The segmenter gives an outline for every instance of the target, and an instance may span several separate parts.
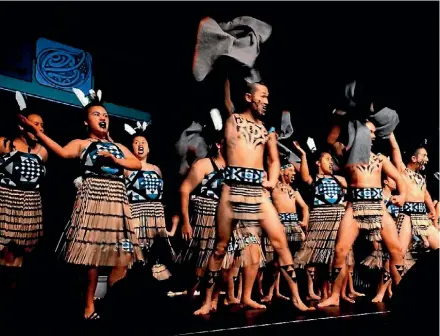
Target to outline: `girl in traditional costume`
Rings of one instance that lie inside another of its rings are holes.
[[[108,280],[110,287],[119,280],[125,277],[127,269],[133,262],[143,259],[142,252],[135,234],[124,179],[124,169],[131,170],[141,170],[141,163],[127,148],[122,145],[108,140],[109,119],[107,111],[101,102],[101,91],[95,93],[92,89],[88,98],[79,89],[73,89],[84,108],[85,115],[84,122],[88,131],[88,139],[75,139],[63,147],[47,136],[27,118],[20,116],[21,124],[32,132],[41,142],[60,157],[72,159],[76,158],[80,159],[82,170],[82,180],[68,228],[65,233],[66,239],[61,251],[67,263],[86,266],[88,270],[88,284],[84,314],[85,319],[98,319],[99,315],[95,312],[94,295],[98,280],[98,267],[113,267]]]
[[[42,202],[40,192],[40,184],[46,173],[45,164],[48,158],[48,152],[33,134],[16,125],[15,132],[9,137],[0,137],[0,265],[6,266],[0,276],[6,283],[9,291],[11,286],[15,286],[17,272],[13,271],[22,266],[23,258],[33,250],[43,234]],[[44,124],[41,116],[35,113],[27,113],[28,122],[43,135],[44,132]],[[21,93],[16,91],[16,98],[22,113],[26,113],[26,103]]]
[[[125,170],[127,192],[133,220],[133,226],[139,242],[140,247],[143,249],[145,261],[149,263],[152,267],[153,276],[159,280],[167,280],[171,274],[163,263],[169,263],[175,260],[175,254],[168,237],[170,233],[166,229],[165,210],[164,205],[162,202],[164,186],[161,170],[156,166],[147,162],[148,155],[150,150],[148,142],[144,133],[148,124],[139,122],[136,130],[125,123],[125,129],[132,137],[132,149],[135,157],[140,161],[142,166],[140,170]]]

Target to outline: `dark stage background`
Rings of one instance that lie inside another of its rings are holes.
[[[319,147],[326,139],[332,110],[340,101],[344,84],[354,79],[363,79],[374,86],[383,104],[398,111],[401,121],[396,133],[402,149],[428,138],[430,162],[427,172],[428,182],[433,198],[438,199],[438,182],[432,175],[438,170],[439,136],[439,31],[439,4],[435,2],[282,2],[219,2],[215,3],[141,2],[11,3],[0,5],[2,15],[1,54],[12,52],[23,41],[34,41],[43,37],[90,52],[93,57],[95,85],[110,102],[146,111],[151,114],[153,123],[148,131],[151,150],[150,161],[162,169],[165,181],[165,202],[171,211],[177,203],[178,171],[179,163],[173,146],[182,131],[195,119],[205,118],[212,107],[221,107],[222,89],[212,78],[205,83],[197,83],[192,76],[191,68],[197,30],[200,20],[206,16],[222,21],[245,15],[254,17],[273,25],[272,37],[263,46],[257,65],[270,90],[270,107],[268,113],[276,121],[284,108],[290,111],[295,132],[292,138],[304,142],[307,136],[314,137]],[[75,194],[73,181],[78,175],[78,162],[58,159],[52,153],[49,157],[47,179],[43,188],[46,234],[40,248],[50,254],[70,216]],[[47,133],[61,144],[85,135],[80,109],[29,97],[29,108],[43,114]],[[3,121],[7,120],[16,109],[14,93],[0,91],[0,107]],[[113,139],[128,145],[128,136],[123,130],[124,119],[112,117],[110,126]],[[4,132],[11,124],[2,122],[0,132]]]

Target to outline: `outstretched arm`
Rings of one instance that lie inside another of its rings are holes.
[[[182,218],[182,233],[183,239],[187,240],[191,239],[192,235],[192,229],[190,224],[189,215],[189,201],[191,192],[201,183],[205,175],[206,170],[205,163],[206,160],[200,160],[193,164],[187,177],[182,183],[180,189],[180,203]]]
[[[297,190],[295,193],[295,195],[296,201],[302,211],[302,220],[300,223],[301,226],[306,230],[308,226],[309,218],[309,208],[303,199],[301,195]]]
[[[390,137],[389,137],[391,148],[391,155],[392,161],[395,166],[399,171],[403,171],[406,168],[404,163],[403,162],[401,153],[400,148],[395,137],[394,133],[391,133]]]
[[[313,179],[309,172],[309,170],[307,160],[306,153],[299,145],[295,140],[293,143],[297,150],[301,153],[301,157],[300,170],[301,177],[305,183],[309,184],[309,185],[313,183]]]
[[[45,146],[53,151],[57,155],[63,158],[76,158],[80,156],[81,146],[82,140],[77,139],[70,142],[65,146],[63,147],[49,137],[43,133],[39,131],[39,129],[25,117],[19,114],[19,119],[23,127],[34,134]]]
[[[390,177],[396,182],[397,188],[399,192],[399,195],[393,196],[391,199],[392,203],[401,206],[403,206],[404,203],[406,198],[406,184],[401,174],[391,162],[385,156],[381,155],[380,156],[383,161],[383,171],[386,175]]]
[[[265,186],[268,190],[272,191],[275,187],[277,183],[279,177],[280,171],[280,163],[278,150],[277,145],[277,138],[275,133],[270,133],[267,144],[268,154],[267,158],[268,168],[268,180]]]

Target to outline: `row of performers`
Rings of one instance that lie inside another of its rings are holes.
[[[339,295],[349,300],[345,286],[352,296],[361,295],[354,291],[351,277],[353,264],[352,245],[360,229],[365,229],[376,250],[366,264],[384,268],[383,282],[375,300],[380,301],[390,284],[390,271],[399,281],[404,271],[403,259],[413,235],[421,237],[425,248],[438,248],[438,234],[427,215],[425,206],[426,182],[417,171],[427,163],[427,153],[418,149],[407,166],[401,165],[399,174],[386,158],[372,154],[368,165],[354,166],[348,173],[350,179],[367,186],[348,184],[343,177],[333,175],[331,154],[323,152],[316,162],[317,172],[315,177],[310,176],[305,152],[296,144],[302,155],[300,171],[303,180],[314,187],[315,195],[311,212],[299,193],[290,186],[296,173],[293,164],[287,163],[280,168],[275,134],[267,132],[260,120],[266,109],[267,86],[256,84],[245,95],[252,97],[245,112],[232,115],[226,122],[224,136],[216,145],[215,155],[196,161],[181,188],[182,234],[190,243],[176,258],[180,263],[195,265],[198,278],[189,292],[193,293],[198,284],[206,291],[205,302],[195,314],[206,314],[215,309],[220,286],[216,286],[224,269],[228,279],[227,304],[240,303],[255,308],[266,308],[251,298],[252,289],[260,269],[265,265],[272,282],[269,292],[261,301],[270,301],[274,292],[280,297],[279,289],[280,275],[288,282],[294,305],[302,311],[313,310],[301,301],[294,268],[307,268],[310,299],[321,299],[315,292],[315,265],[320,279],[319,291],[323,300],[320,305],[339,304]],[[33,250],[42,234],[42,208],[39,185],[45,174],[44,162],[48,159],[47,148],[62,158],[80,158],[83,173],[72,215],[60,248],[66,263],[89,266],[89,277],[84,314],[85,319],[100,318],[93,305],[98,276],[98,267],[113,267],[108,280],[110,286],[125,277],[128,268],[137,262],[146,262],[157,238],[163,238],[173,255],[168,236],[174,235],[178,222],[174,220],[171,232],[166,231],[164,208],[162,202],[163,182],[159,168],[146,162],[149,150],[147,139],[139,133],[133,136],[132,151],[108,138],[109,117],[98,97],[85,105],[85,121],[89,133],[87,139],[75,139],[63,147],[45,135],[42,118],[36,114],[20,115],[20,134],[12,139],[2,138],[0,144],[0,265],[20,268],[24,256]],[[234,296],[234,279],[242,268],[242,292],[239,299]],[[371,182],[381,178],[382,170],[388,175],[385,190]],[[262,170],[264,150],[267,146],[269,166],[267,174]],[[385,214],[385,204],[394,216],[400,208],[397,225]],[[411,196],[422,200],[405,200],[403,183],[407,185]],[[396,159],[400,154],[393,135],[390,139]],[[390,197],[394,179],[401,195]],[[297,206],[301,207],[302,219],[298,219]],[[401,244],[397,235],[397,228],[401,228]],[[347,189],[350,203],[344,205]],[[374,125],[368,123],[371,129],[374,136]],[[388,251],[391,264],[383,250]],[[381,240],[386,244],[382,251]]]

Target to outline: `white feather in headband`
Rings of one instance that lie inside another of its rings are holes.
[[[148,123],[144,121],[142,123],[139,121],[137,121],[137,124],[135,128],[127,124],[124,124],[124,130],[131,135],[133,135],[137,133],[139,131],[145,131],[147,127],[151,124],[151,121],[148,122]]]
[[[219,131],[222,130],[223,126],[221,115],[219,110],[215,108],[210,111],[210,115],[214,125],[215,130]]]
[[[81,90],[76,88],[72,88],[73,91],[77,97],[83,107],[87,106],[89,104],[93,101],[96,100],[101,103],[102,95],[102,91],[100,90],[99,89],[96,93],[93,89],[89,90],[89,96],[85,96],[85,95]]]
[[[17,91],[16,92],[16,100],[19,106],[20,110],[21,111],[25,110],[27,106],[25,101],[24,97],[21,92]]]

